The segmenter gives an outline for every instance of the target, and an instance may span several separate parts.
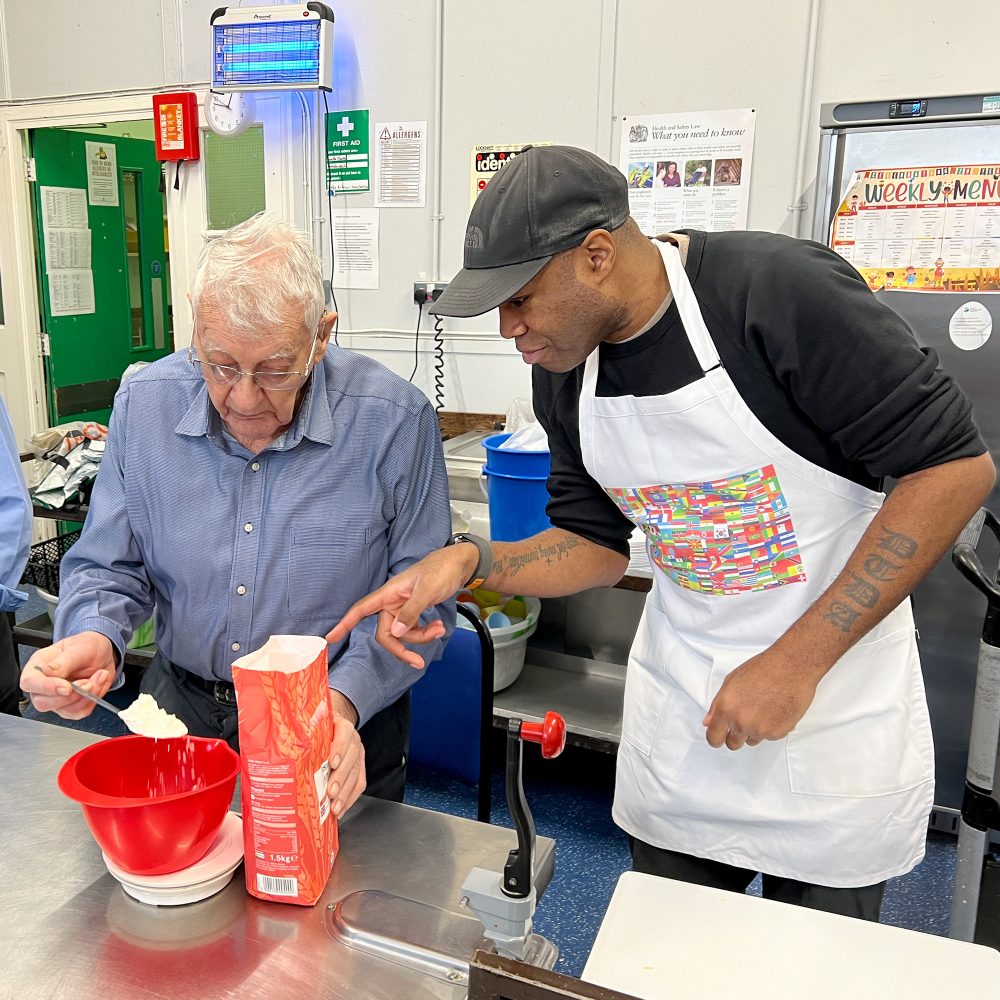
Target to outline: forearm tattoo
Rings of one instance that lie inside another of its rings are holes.
[[[500,575],[516,576],[525,566],[544,561],[548,568],[565,558],[571,550],[583,544],[580,539],[573,537],[568,537],[549,545],[536,544],[535,548],[521,553],[515,553],[495,560],[492,573]]]
[[[872,610],[883,596],[879,584],[891,583],[896,580],[908,561],[916,554],[918,547],[916,539],[884,528],[881,537],[876,541],[874,550],[865,554],[863,562],[864,574],[852,573],[823,616],[841,632],[850,632],[864,610]]]

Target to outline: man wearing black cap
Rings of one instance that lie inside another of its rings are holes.
[[[335,642],[363,617],[379,611],[378,641],[416,667],[423,661],[402,643],[423,641],[418,613],[466,585],[544,597],[615,584],[627,567],[631,531],[644,531],[654,579],[628,665],[613,817],[629,835],[635,869],[742,892],[759,871],[766,897],[876,920],[886,879],[909,871],[921,860],[933,794],[933,750],[908,595],[950,545],[994,485],[994,466],[973,422],[968,401],[896,314],[879,304],[852,266],[821,245],[770,234],[682,232],[648,240],[630,217],[626,179],[598,157],[577,148],[530,147],[499,173],[475,203],[466,232],[465,266],[433,308],[443,316],[475,316],[498,307],[500,331],[532,366],[535,411],[548,433],[552,462],[547,513],[554,527],[525,541],[493,544],[462,534],[358,603],[329,636]],[[888,499],[880,490],[885,475],[899,480]]]

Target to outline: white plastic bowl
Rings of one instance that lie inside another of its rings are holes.
[[[56,609],[59,602],[59,598],[50,594],[42,589],[35,587],[36,592],[46,605],[46,611],[52,625],[55,626],[56,613]]]

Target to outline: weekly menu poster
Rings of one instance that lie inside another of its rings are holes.
[[[932,290],[939,291],[1000,290],[1000,163],[866,169],[854,173],[836,213],[831,229],[831,247],[855,266],[872,289]]]
[[[646,235],[652,236],[682,228],[723,231],[746,228],[755,118],[755,108],[726,111],[690,112],[622,117],[620,167],[628,181],[631,214]]]

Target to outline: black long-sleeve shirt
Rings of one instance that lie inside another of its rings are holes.
[[[938,368],[936,353],[919,347],[905,321],[877,300],[851,265],[820,244],[762,232],[705,233],[691,230],[685,269],[720,358],[744,401],[772,434],[807,461],[874,490],[884,480],[987,451],[972,418],[971,405],[949,374]],[[584,365],[557,375],[536,366],[532,370],[534,411],[548,433],[552,461],[547,512],[553,524],[626,555],[632,525],[586,471],[580,452],[578,408]],[[641,336],[622,344],[601,344],[597,395],[601,396],[670,394],[703,375],[682,326],[676,304],[672,302],[660,320]]]

